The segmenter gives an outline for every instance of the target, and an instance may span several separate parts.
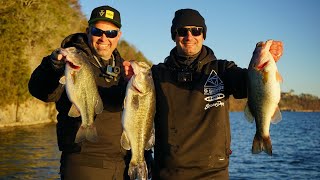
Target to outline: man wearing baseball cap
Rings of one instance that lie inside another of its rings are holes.
[[[101,6],[94,9],[91,14],[86,32],[73,34],[65,38],[61,44],[61,48],[54,50],[51,55],[44,57],[41,63],[32,74],[29,83],[29,91],[35,97],[45,102],[55,102],[58,113],[57,118],[57,135],[59,150],[62,151],[61,158],[61,165],[60,169],[61,179],[66,179],[87,180],[92,179],[96,180],[103,179],[128,179],[127,164],[130,160],[130,152],[121,148],[120,141],[122,132],[121,117],[122,109],[126,86],[127,82],[124,77],[123,60],[116,48],[122,33],[120,29],[122,25],[121,22],[120,12],[114,8],[109,6]],[[85,139],[79,143],[75,143],[75,138],[81,123],[81,117],[70,117],[68,113],[72,104],[68,98],[66,91],[63,85],[58,82],[63,75],[66,63],[65,59],[64,48],[74,47],[87,58],[93,70],[98,91],[103,102],[103,112],[95,116],[93,128],[95,128],[98,136],[98,141],[92,141]],[[151,163],[152,159],[151,151],[147,151],[146,156],[147,165]]]

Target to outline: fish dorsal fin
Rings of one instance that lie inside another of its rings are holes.
[[[247,103],[245,107],[244,112],[245,118],[249,121],[247,122],[253,123],[254,122],[254,118],[251,112],[247,101]]]
[[[60,84],[66,84],[66,76],[62,76],[59,81]]]
[[[274,124],[276,124],[282,120],[282,116],[279,108],[278,106],[275,110],[275,111],[271,119],[271,123]]]
[[[152,128],[151,133],[150,139],[149,140],[146,145],[145,150],[149,150],[154,146],[155,140],[155,132],[154,128]]]
[[[128,139],[126,134],[124,130],[123,133],[122,132],[120,143],[122,147],[126,150],[130,150],[131,148],[130,142],[129,139]]]
[[[98,96],[98,97],[96,101],[95,112],[97,114],[103,113],[102,112],[104,108],[103,103],[103,102],[99,95]]]
[[[72,105],[69,111],[68,115],[71,117],[80,117],[81,113],[80,115],[80,112],[77,107],[73,104]]]

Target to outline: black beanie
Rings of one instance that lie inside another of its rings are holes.
[[[207,29],[204,18],[201,15],[198,11],[191,9],[180,9],[175,12],[175,16],[172,21],[171,32],[171,36],[173,41],[174,40],[176,35],[176,29],[179,28],[186,26],[192,26],[203,27],[203,34],[204,40],[206,37],[206,31]]]

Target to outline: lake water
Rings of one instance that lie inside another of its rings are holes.
[[[230,179],[314,179],[320,179],[320,113],[282,112],[283,120],[279,123],[275,125],[271,125],[270,131],[273,147],[273,156],[269,156],[264,153],[252,155],[251,152],[252,141],[255,133],[255,124],[248,123],[244,118],[243,113],[230,113],[230,117],[232,132],[232,152],[229,169],[230,173]],[[58,171],[60,154],[56,145],[55,124],[48,124],[46,125],[38,125],[23,127],[0,128],[0,180],[21,179],[25,180],[30,179],[59,179]]]

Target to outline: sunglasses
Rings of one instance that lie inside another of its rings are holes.
[[[190,31],[192,35],[193,36],[197,36],[201,35],[202,31],[203,33],[203,28],[201,27],[194,27],[190,28],[179,28],[175,31],[177,32],[178,36],[183,37],[187,36],[188,35],[188,31]]]
[[[118,34],[118,30],[108,30],[104,31],[98,28],[94,27],[92,27],[91,30],[91,34],[94,36],[101,37],[104,33],[106,37],[111,38],[115,38]]]

